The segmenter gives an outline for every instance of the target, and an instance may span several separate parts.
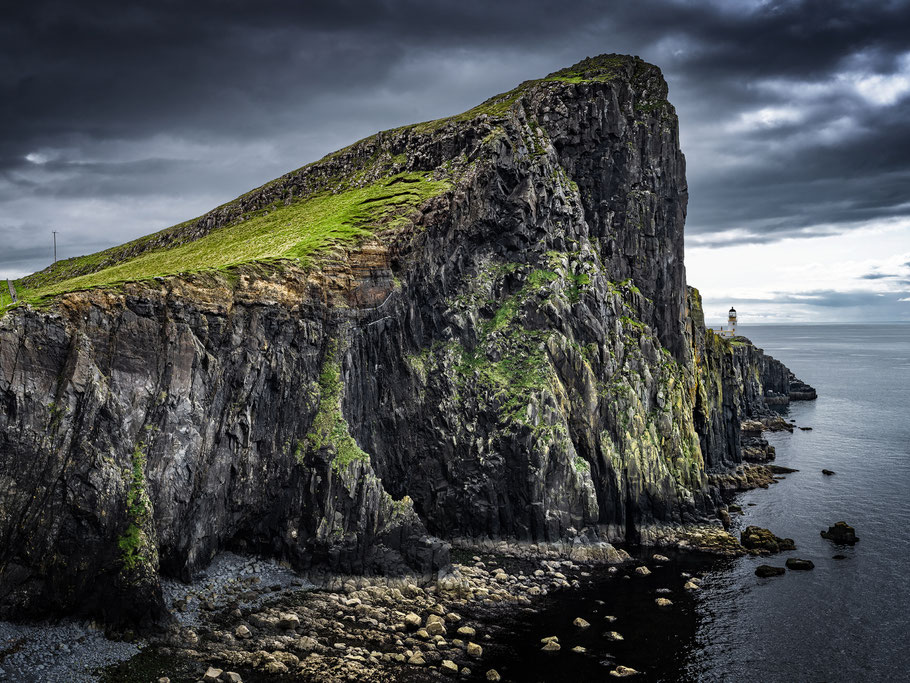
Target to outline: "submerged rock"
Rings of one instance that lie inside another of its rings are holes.
[[[821,471],[823,475],[827,476],[831,476],[836,474],[834,471],[826,469],[822,469]]]
[[[834,542],[840,544],[852,545],[860,540],[855,533],[855,529],[843,521],[837,522],[826,531],[821,531],[821,536]]]
[[[755,571],[755,575],[761,578],[766,578],[784,575],[787,570],[783,567],[779,567],[767,565],[759,565]]]

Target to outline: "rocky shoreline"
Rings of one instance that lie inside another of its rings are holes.
[[[107,632],[91,622],[65,621],[61,625],[41,624],[25,626],[0,622],[0,680],[100,682],[159,681],[251,681],[288,679],[322,681],[430,681],[456,677],[467,680],[499,680],[499,673],[484,666],[484,654],[503,634],[497,625],[503,615],[530,609],[546,595],[577,588],[595,573],[639,578],[662,560],[661,550],[735,558],[748,552],[727,529],[737,504],[719,507],[719,522],[653,526],[640,531],[645,560],[636,560],[624,549],[578,537],[574,542],[541,544],[455,538],[452,542],[453,563],[450,570],[431,582],[416,576],[400,578],[327,575],[302,576],[276,561],[221,553],[194,582],[164,581],[165,602],[172,619],[165,629],[140,637],[131,631]],[[711,475],[711,483],[723,501],[731,501],[737,493],[774,484],[784,467],[746,463],[727,473]],[[614,676],[632,676],[634,669],[617,664]],[[697,590],[697,578],[686,582],[687,590]],[[541,644],[555,652],[560,646],[555,641]]]

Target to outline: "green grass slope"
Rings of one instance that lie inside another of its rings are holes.
[[[398,173],[366,187],[352,188],[337,194],[323,193],[287,204],[278,204],[248,216],[243,220],[213,231],[199,239],[177,247],[143,253],[130,260],[83,275],[67,278],[65,266],[57,269],[57,278],[47,278],[31,288],[17,287],[20,299],[32,303],[40,303],[42,299],[62,293],[175,274],[223,269],[245,263],[291,258],[306,267],[315,255],[337,245],[349,244],[372,234],[379,228],[390,229],[408,221],[408,215],[422,202],[446,191],[451,186],[447,180],[437,180],[427,173]],[[70,260],[73,268],[100,255],[90,255]],[[4,282],[4,295],[0,300],[0,309],[10,305],[10,298]]]
[[[391,228],[408,221],[407,217],[419,204],[450,189],[452,181],[427,172],[399,172],[408,159],[388,156],[383,159],[359,159],[359,168],[352,168],[321,191],[297,198],[289,204],[280,203],[249,213],[200,237],[185,238],[185,232],[198,218],[101,252],[60,261],[43,270],[14,282],[21,302],[38,304],[63,293],[171,275],[226,269],[246,263],[293,259],[306,268],[319,254],[337,245],[351,244],[384,228]],[[573,66],[524,83],[461,114],[401,128],[385,133],[408,131],[413,134],[429,134],[449,124],[485,117],[505,117],[513,105],[531,88],[550,82],[576,83],[609,81],[620,77],[633,79],[652,68],[639,58],[610,54],[586,59]],[[384,134],[378,134],[329,155],[309,166],[317,166],[360,147]],[[381,162],[380,180],[362,186],[366,171]],[[0,288],[0,315],[13,305],[5,283]],[[284,181],[300,168],[218,208],[230,207],[245,196]]]

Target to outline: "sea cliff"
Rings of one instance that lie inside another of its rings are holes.
[[[100,254],[64,262],[16,283],[22,300],[0,312],[0,617],[75,613],[94,614],[112,622],[146,621],[164,616],[160,577],[189,578],[225,549],[280,558],[298,570],[430,575],[450,564],[448,539],[495,539],[607,551],[610,543],[648,541],[657,529],[709,523],[724,503],[708,474],[729,472],[742,463],[741,422],[770,416],[765,395],[788,395],[793,380],[786,368],[746,342],[721,339],[705,329],[699,295],[686,285],[682,246],[687,190],[676,116],[659,69],[636,58],[607,54],[522,85],[459,116],[379,133],[186,223]]]

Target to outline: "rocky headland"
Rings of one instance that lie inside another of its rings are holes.
[[[63,262],[15,283],[20,299],[0,309],[0,618],[30,619],[74,614],[127,630],[157,628],[157,650],[192,663],[250,671],[338,681],[406,666],[415,678],[482,672],[483,635],[470,624],[476,606],[527,605],[536,595],[571,586],[574,574],[630,560],[618,544],[681,547],[731,555],[745,551],[725,530],[731,493],[774,482],[773,450],[760,435],[766,429],[793,429],[768,406],[816,397],[788,369],[743,338],[723,339],[705,328],[699,293],[686,285],[682,246],[687,190],[676,116],[659,69],[636,58],[605,54],[520,86],[461,115],[375,134],[196,219],[103,253]],[[281,562],[306,584],[282,586],[268,602],[250,576],[175,600],[173,581],[190,582],[224,551]],[[492,572],[485,560],[452,561],[455,554],[491,552],[526,563],[513,571]],[[180,620],[192,604],[203,617],[199,629]]]

